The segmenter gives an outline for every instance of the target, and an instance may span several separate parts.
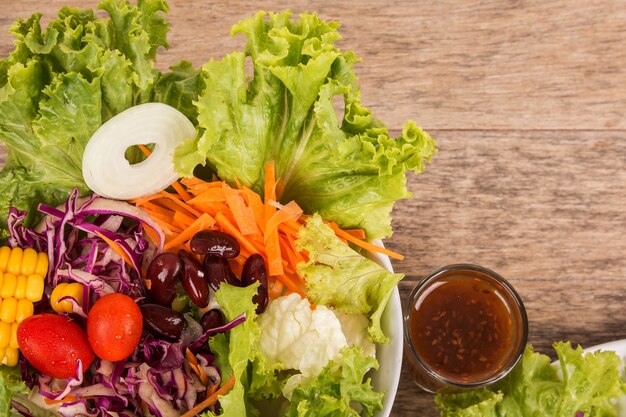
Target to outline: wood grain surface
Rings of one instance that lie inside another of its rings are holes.
[[[170,2],[170,49],[160,55],[159,68],[164,68],[184,58],[198,65],[242,46],[242,38],[228,38],[229,26],[258,10],[317,10],[322,17],[342,21],[342,48],[355,50],[365,61],[358,66],[364,100],[394,131],[400,129],[403,121],[411,117],[436,137],[440,151],[422,176],[408,178],[415,198],[397,203],[394,213],[394,235],[386,245],[407,255],[407,260],[393,264],[398,272],[407,274],[400,286],[403,301],[418,280],[434,268],[450,263],[469,262],[492,268],[510,280],[524,299],[530,322],[530,341],[538,350],[549,354],[552,342],[566,340],[588,346],[626,337],[626,84],[626,1],[502,1],[490,0],[359,2],[304,1],[246,2],[189,0]],[[0,57],[12,50],[8,27],[17,18],[39,11],[49,16],[63,4],[94,8],[96,0],[10,1],[0,0]],[[419,392],[404,371],[392,416],[437,416],[431,395]]]

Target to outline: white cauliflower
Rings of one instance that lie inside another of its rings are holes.
[[[260,341],[261,352],[272,361],[281,363],[287,368],[301,371],[304,376],[316,376],[330,360],[337,358],[341,349],[348,346],[347,340],[342,330],[341,324],[333,311],[324,306],[318,306],[312,311],[309,301],[296,294],[292,294],[288,296],[280,297],[271,302],[265,313],[259,316],[258,321],[262,334]]]
[[[302,299],[296,293],[276,299],[270,303],[266,312],[258,317],[258,323],[261,329],[260,350],[270,361],[283,364],[285,368],[297,370],[301,372],[290,377],[283,388],[283,393],[289,400],[294,389],[299,385],[317,376],[328,362],[339,358],[341,348],[357,345],[362,346],[366,355],[375,357],[376,347],[368,338],[369,319],[359,314],[345,314],[333,311],[320,304],[313,310],[308,300]]]

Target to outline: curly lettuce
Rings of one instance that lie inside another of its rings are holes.
[[[413,122],[405,123],[402,133],[396,138],[391,137],[383,123],[361,104],[360,93],[353,65],[359,59],[351,52],[342,52],[333,44],[340,39],[337,22],[326,22],[314,14],[301,14],[298,19],[292,19],[289,12],[267,14],[260,12],[253,17],[242,21],[232,28],[231,34],[243,34],[249,38],[244,52],[233,52],[221,60],[211,60],[202,67],[201,77],[205,88],[197,100],[199,136],[180,145],[174,159],[176,169],[182,176],[191,176],[197,165],[206,163],[222,179],[233,183],[237,181],[259,193],[263,193],[264,169],[267,161],[273,160],[282,185],[281,201],[295,200],[308,213],[318,213],[346,228],[364,228],[369,239],[391,236],[390,214],[394,201],[411,196],[406,187],[406,171],[420,173],[436,151],[433,139]],[[344,115],[340,122],[333,104],[335,96],[343,97]],[[250,57],[255,75],[251,80],[246,76],[245,61]]]
[[[89,191],[82,178],[82,155],[89,138],[105,121],[131,106],[149,101],[162,101],[187,109],[197,96],[198,86],[186,83],[184,94],[179,91],[182,77],[193,76],[193,69],[183,63],[164,76],[154,66],[158,47],[168,47],[166,36],[168,25],[162,13],[169,11],[165,0],[138,0],[136,5],[131,5],[128,0],[104,0],[98,6],[108,14],[107,18],[99,18],[93,10],[63,7],[44,30],[41,26],[41,14],[16,21],[10,29],[15,38],[15,49],[6,59],[0,60],[0,139],[8,149],[8,157],[0,175],[0,240],[6,236],[6,218],[10,205],[29,212],[25,225],[33,225],[37,203],[54,205],[65,200],[74,187],[85,193]],[[128,154],[129,161],[137,161],[138,155]]]
[[[347,314],[364,314],[371,320],[368,329],[370,340],[377,343],[385,343],[389,341],[382,331],[381,322],[382,315],[393,290],[404,275],[391,273],[376,263],[357,252],[339,240],[331,228],[325,224],[318,214],[309,218],[303,228],[299,231],[296,243],[300,250],[306,250],[309,255],[309,262],[298,264],[298,273],[305,277],[308,297],[316,304],[325,305]]]
[[[529,346],[524,353],[521,361],[507,377],[492,387],[458,393],[438,392],[435,402],[443,417],[501,417],[508,416],[531,417],[539,416],[548,417],[578,416],[609,417],[617,417],[616,399],[624,395],[625,385],[621,377],[622,361],[613,351],[602,351],[585,354],[580,346],[574,350],[569,343],[560,342],[554,345],[559,361],[559,366],[553,366],[548,356],[537,353]]]

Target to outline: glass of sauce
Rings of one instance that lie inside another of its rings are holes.
[[[507,281],[495,272],[479,266],[467,264],[454,264],[437,269],[422,280],[414,289],[409,298],[404,314],[405,352],[409,363],[413,369],[415,383],[424,390],[434,392],[440,388],[475,388],[493,383],[504,377],[519,361],[524,351],[528,335],[528,325],[526,313],[521,298]]]

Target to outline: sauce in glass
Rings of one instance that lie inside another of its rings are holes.
[[[454,265],[435,271],[418,285],[411,295],[405,316],[405,335],[409,357],[418,374],[416,381],[422,388],[433,391],[443,386],[471,387],[492,382],[502,377],[517,363],[525,347],[527,335],[527,320],[521,299],[504,279],[489,270],[474,265]]]

